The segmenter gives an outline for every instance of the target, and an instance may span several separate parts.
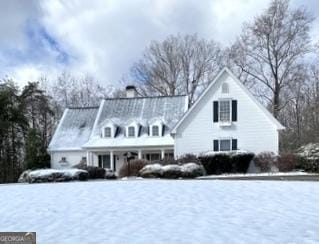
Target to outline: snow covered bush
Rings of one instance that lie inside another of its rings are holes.
[[[89,174],[89,179],[102,179],[106,178],[106,170],[104,168],[93,166],[89,166],[85,163],[87,162],[81,162],[78,164],[73,166],[73,168],[81,169],[86,170]]]
[[[204,168],[201,164],[190,162],[191,163],[186,163],[181,166],[182,172],[182,178],[195,178],[197,177],[206,175],[206,172]]]
[[[254,161],[255,165],[259,168],[261,172],[270,172],[272,168],[272,167],[276,165],[277,157],[273,152],[262,152],[255,156]]]
[[[180,166],[176,164],[172,164],[170,165],[166,165],[162,166],[162,178],[171,179],[176,179],[181,177],[182,175],[182,170],[181,166]]]
[[[20,183],[34,183],[55,182],[64,182],[68,181],[77,180],[83,181],[88,180],[88,173],[86,170],[78,169],[65,169],[61,170],[53,169],[39,169],[41,170],[27,171],[23,172],[20,177],[19,180]]]
[[[147,165],[140,170],[139,175],[144,178],[163,178],[168,179],[189,178],[194,178],[205,175],[206,174],[205,170],[203,166],[196,163],[188,163],[181,165],[173,164],[167,165],[155,164],[151,164]]]
[[[109,169],[106,169],[105,172],[105,179],[117,179],[116,173],[113,171]]]
[[[123,177],[134,176],[139,176],[139,172],[144,166],[148,164],[148,161],[143,159],[135,159],[137,160],[132,160],[128,163],[124,163],[120,169],[119,173],[119,177]]]
[[[206,171],[209,175],[213,174],[234,173],[246,173],[248,168],[251,161],[254,157],[254,153],[241,152],[239,153],[218,153],[206,155],[201,155],[199,158]]]
[[[309,144],[308,144],[299,148],[298,153],[298,161],[297,168],[300,169],[304,170],[308,172],[319,172],[319,143],[311,143]]]
[[[139,171],[139,175],[144,178],[160,178],[162,175],[162,165],[158,164],[150,164],[145,166]]]

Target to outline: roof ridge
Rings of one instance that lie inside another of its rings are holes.
[[[153,98],[165,98],[170,97],[168,98],[173,97],[184,97],[188,95],[166,95],[164,96],[151,96],[135,97],[129,98],[125,97],[113,98],[105,98],[102,100],[123,100],[128,99],[126,100],[138,99]]]
[[[97,109],[100,107],[98,106],[90,106],[84,107],[86,106],[80,107],[81,106],[77,107],[76,106],[72,107],[66,107],[69,109]]]

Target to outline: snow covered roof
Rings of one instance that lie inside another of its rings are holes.
[[[100,115],[98,119],[98,125],[101,125],[105,120],[110,119],[117,122],[119,124],[124,124],[125,122],[134,120],[139,123],[143,125],[148,124],[150,120],[158,119],[164,121],[166,125],[170,128],[174,126],[184,113],[187,108],[187,96],[160,96],[158,97],[143,97],[129,98],[109,99],[105,99],[103,105]]]
[[[146,97],[126,98],[106,99],[102,100],[100,107],[80,108],[67,109],[64,114],[49,146],[49,150],[78,150],[89,147],[121,147],[144,146],[172,146],[174,141],[169,132],[187,110],[188,106],[188,101],[187,96],[160,96],[158,97]],[[148,126],[155,120],[162,121],[164,125],[163,130],[162,137],[152,137],[148,135]],[[140,125],[138,133],[139,136],[135,138],[128,138],[124,136],[125,126],[133,121]],[[105,125],[111,122],[116,126],[115,138],[106,139],[101,137],[102,129]]]
[[[60,122],[58,126],[52,139],[48,149],[52,151],[55,150],[80,150],[83,144],[87,142],[90,136],[98,111],[98,107],[87,107],[85,108],[69,108],[65,110]]]
[[[187,96],[161,96],[157,97],[143,97],[129,98],[107,99],[103,100],[100,109],[97,120],[95,125],[89,142],[84,145],[84,147],[119,147],[142,146],[171,146],[174,144],[174,140],[170,135],[170,131],[187,110],[188,106],[188,101]],[[164,125],[163,132],[163,137],[158,138],[150,137],[148,134],[148,126],[155,120],[162,121]],[[118,126],[115,138],[108,140],[110,139],[101,138],[102,127],[111,120],[112,122]],[[132,122],[134,121],[140,125],[139,137],[134,138],[128,138],[124,136],[125,126]]]

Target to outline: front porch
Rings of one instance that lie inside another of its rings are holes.
[[[154,161],[164,159],[174,159],[174,148],[157,148],[143,149],[129,148],[127,149],[96,149],[87,151],[87,165],[91,166],[95,166],[105,168],[117,172],[119,171],[123,164],[135,159],[144,159],[150,161]]]

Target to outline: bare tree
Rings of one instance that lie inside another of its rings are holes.
[[[248,75],[247,79],[251,79],[256,83],[262,84],[262,86],[257,86],[258,92],[271,102],[273,116],[278,117],[280,111],[285,105],[281,96],[282,90],[286,88],[290,82],[296,80],[294,76],[298,74],[298,69],[302,63],[304,56],[312,50],[311,45],[311,40],[309,34],[310,27],[313,20],[311,16],[305,9],[301,8],[293,10],[289,8],[289,0],[273,0],[268,9],[251,23],[245,24],[241,35],[231,49],[232,59],[235,64],[240,70]]]
[[[58,76],[56,82],[53,82],[48,92],[52,96],[56,112],[58,119],[62,114],[63,110],[67,107],[77,107],[94,106],[98,106],[103,98],[111,97],[113,93],[113,87],[104,87],[99,84],[93,77],[88,75],[76,77],[64,72]]]
[[[153,41],[145,51],[141,60],[134,64],[131,70],[131,79],[136,82],[142,95],[170,95],[187,94],[189,97],[189,102],[193,103],[199,93],[209,82],[221,67],[223,60],[222,51],[219,45],[213,41],[208,42],[202,39],[198,39],[197,35],[188,35],[182,36],[178,35],[176,36],[170,36],[163,41]]]

